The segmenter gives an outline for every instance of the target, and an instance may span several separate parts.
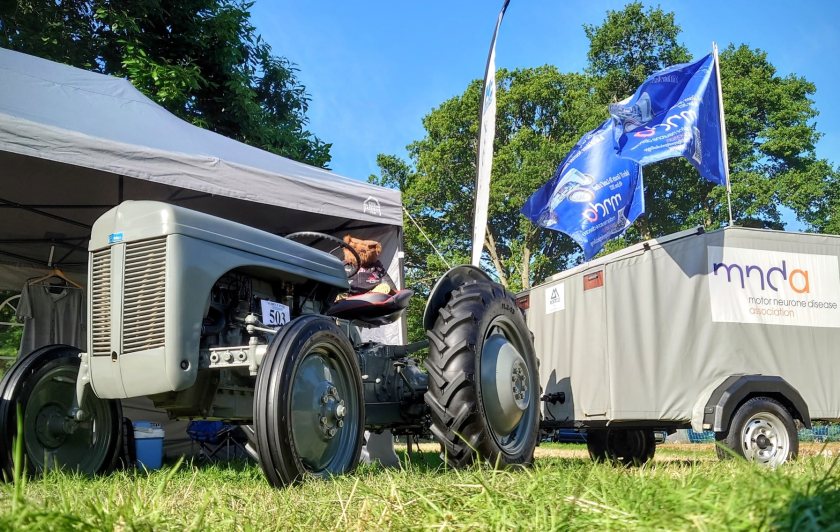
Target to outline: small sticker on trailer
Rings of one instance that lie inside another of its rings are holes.
[[[565,298],[564,283],[560,283],[555,285],[544,288],[544,293],[546,304],[546,314],[550,314],[565,309]]]

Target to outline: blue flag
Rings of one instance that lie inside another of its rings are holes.
[[[719,184],[726,184],[721,133],[720,105],[714,56],[710,54],[696,62],[672,66],[650,76],[627,101],[610,105],[610,113],[616,122],[615,139],[615,148],[620,157],[630,159],[642,165],[673,157],[685,156],[706,180]]]
[[[599,127],[583,136],[560,165],[551,180],[533,194],[521,209],[522,214],[538,225],[565,233],[581,245],[587,261],[601,250],[606,241],[622,233],[644,210],[644,201],[641,166],[633,161],[617,157],[613,148],[614,128],[612,119],[608,119]]]

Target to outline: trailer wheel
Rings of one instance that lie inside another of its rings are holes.
[[[426,332],[430,340],[430,349],[426,364],[429,374],[429,389],[424,398],[430,408],[432,421],[431,430],[442,446],[442,457],[453,467],[463,467],[473,462],[475,455],[495,466],[531,463],[537,440],[539,417],[539,384],[537,362],[530,331],[512,296],[498,284],[485,282],[468,282],[452,291],[447,304],[440,309],[432,329]]]
[[[270,483],[277,488],[299,482],[308,477],[326,478],[352,471],[358,463],[362,442],[365,417],[361,377],[355,353],[348,339],[332,320],[319,315],[307,315],[294,320],[279,332],[271,343],[257,375],[254,402],[254,424],[259,462]]]
[[[591,460],[598,462],[608,461],[626,466],[641,465],[653,459],[656,446],[654,431],[641,429],[592,429],[587,431],[587,447]]]
[[[36,350],[21,358],[13,365],[0,383],[0,477],[12,478],[14,453],[14,439],[18,436],[17,409],[19,404],[23,416],[22,423],[23,450],[28,473],[36,474],[48,469],[63,469],[89,475],[104,473],[112,470],[121,451],[122,411],[119,401],[100,399],[89,389],[85,394],[81,409],[88,415],[79,422],[69,417],[76,393],[76,382],[80,366],[79,349],[64,345],[52,345]]]
[[[739,407],[734,414],[728,431],[716,433],[716,452],[719,459],[730,459],[733,454],[768,467],[775,467],[795,458],[798,454],[799,442],[793,418],[786,408],[776,400],[765,397],[753,397]]]

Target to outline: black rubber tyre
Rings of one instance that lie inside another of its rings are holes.
[[[487,282],[469,282],[453,290],[446,305],[440,309],[432,330],[426,332],[431,344],[425,364],[429,374],[429,387],[425,400],[431,411],[432,424],[431,430],[442,447],[441,457],[452,467],[459,468],[472,464],[476,455],[493,466],[531,465],[538,438],[539,412],[539,388],[538,367],[531,334],[521,312],[516,306],[513,296],[500,285]],[[512,353],[514,369],[509,371],[504,366],[503,353]]]
[[[128,469],[135,467],[137,458],[136,453],[136,442],[134,434],[133,422],[128,418],[122,418],[121,434],[122,438],[121,449],[117,462],[117,466],[121,468]]]
[[[254,428],[260,465],[269,481],[274,487],[282,487],[312,477],[325,478],[350,472],[358,465],[363,438],[365,414],[361,377],[356,356],[348,339],[332,320],[318,315],[308,315],[293,320],[278,333],[271,343],[257,375],[254,402]]]
[[[23,415],[23,448],[28,472],[35,475],[47,468],[59,468],[91,475],[109,472],[113,469],[122,450],[122,409],[119,401],[99,399],[88,389],[82,407],[90,416],[87,420],[77,423],[64,419],[74,400],[76,381],[80,365],[79,349],[64,345],[51,345],[36,350],[22,357],[13,365],[0,383],[0,474],[10,480],[13,470],[14,439],[17,435],[17,404]],[[72,428],[68,433],[64,427]]]
[[[242,430],[248,440],[245,446],[245,450],[249,457],[255,461],[259,462],[257,436],[253,425],[241,425]]]
[[[653,459],[656,446],[654,431],[642,429],[589,429],[587,433],[587,447],[591,460],[598,462],[607,461],[626,466],[639,466]]]
[[[603,462],[608,460],[609,456],[607,452],[607,429],[589,429],[586,436],[587,449],[591,460],[597,462]]]
[[[753,397],[738,408],[732,418],[728,432],[715,433],[716,445],[716,453],[719,459],[723,460],[738,456],[769,467],[775,467],[798,457],[799,441],[795,423],[789,411],[778,401],[765,397]]]

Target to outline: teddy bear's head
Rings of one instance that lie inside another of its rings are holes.
[[[382,250],[381,245],[378,241],[372,240],[364,240],[355,238],[349,235],[344,235],[344,241],[352,246],[360,256],[362,262],[361,267],[369,267],[375,264],[379,259]],[[355,263],[355,259],[348,249],[344,249],[345,262],[351,263]]]

